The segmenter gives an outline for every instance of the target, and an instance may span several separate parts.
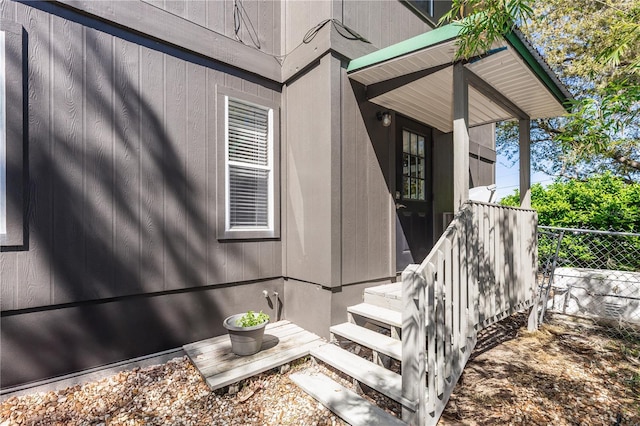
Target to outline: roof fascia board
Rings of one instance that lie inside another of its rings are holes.
[[[147,36],[192,52],[275,82],[281,83],[281,67],[274,57],[226,37],[213,31],[199,26],[150,4],[141,1],[131,2],[123,2],[117,1],[105,2],[85,0],[57,0],[53,2],[62,6]]]
[[[515,117],[522,119],[528,119],[529,117],[526,113],[496,89],[476,74],[467,68],[465,68],[465,77],[468,83],[483,95],[500,106],[501,108],[510,113]]]
[[[293,79],[298,75],[308,69],[312,64],[316,64],[323,57],[327,54],[331,53],[341,58],[348,60],[375,52],[377,49],[374,45],[358,40],[351,40],[344,37],[335,29],[333,25],[325,25],[308,43],[304,43],[298,46],[286,56],[282,64],[282,76],[281,81],[285,84]]]
[[[330,34],[331,25],[326,25],[320,29],[310,41],[299,45],[294,50],[287,54],[283,61],[281,69],[281,81],[285,84],[307,69],[313,64],[318,63],[321,58],[330,52],[331,47]]]
[[[432,30],[411,38],[355,59],[350,62],[347,71],[349,74],[378,64],[383,62],[416,52],[427,47],[431,47],[453,40],[458,36],[462,26],[454,23]]]
[[[347,71],[351,74],[382,63],[394,59],[452,40],[458,37],[462,29],[462,25],[455,22],[427,32],[364,56],[356,58],[350,62]],[[515,29],[505,34],[504,38],[536,76],[553,95],[566,110],[570,109],[569,102],[572,96],[540,56],[517,29]]]

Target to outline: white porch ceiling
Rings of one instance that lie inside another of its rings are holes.
[[[532,119],[560,116],[566,114],[566,110],[558,98],[533,70],[520,53],[506,40],[502,40],[487,54],[465,64],[466,69],[472,72],[516,106]],[[453,67],[451,66],[368,99],[384,108],[394,110],[445,132],[451,132],[453,120]],[[453,65],[456,50],[455,39],[446,41],[394,57],[392,52],[388,58],[375,62],[349,72],[349,77],[367,86],[387,82],[395,78],[409,75],[414,72],[431,69],[448,64]],[[516,118],[512,113],[470,85],[469,90],[469,125],[473,126]]]

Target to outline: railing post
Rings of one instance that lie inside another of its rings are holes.
[[[424,425],[426,421],[426,403],[425,399],[426,385],[426,368],[425,361],[426,339],[425,302],[425,281],[417,271],[419,266],[411,264],[402,272],[402,392],[405,400],[417,402],[415,410],[403,406],[402,413],[402,419],[410,425]]]

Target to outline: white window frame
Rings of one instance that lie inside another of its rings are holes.
[[[27,82],[25,65],[26,59],[24,45],[26,41],[24,28],[16,22],[0,19],[0,245],[3,251],[27,250],[28,226],[26,215],[28,195],[25,189],[28,179],[28,173],[25,155],[27,113],[24,107],[27,92],[26,87]]]
[[[229,95],[224,95],[225,121],[225,174],[226,178],[225,193],[225,231],[251,231],[260,230],[273,231],[274,201],[273,154],[273,109],[240,99],[230,98],[241,102],[267,111],[268,118],[267,129],[267,166],[229,160]],[[268,193],[267,226],[231,226],[231,203],[230,196],[231,192],[230,183],[230,166],[235,166],[266,171],[268,172]]]
[[[280,111],[279,104],[271,99],[267,99],[233,89],[218,85],[216,89],[216,106],[217,168],[217,192],[216,196],[217,226],[217,239],[222,240],[249,239],[276,239],[280,237],[280,162],[279,141]],[[267,159],[267,166],[252,164],[229,160],[229,103],[230,99],[263,109],[268,112]],[[231,226],[231,216],[230,165],[269,171],[267,187],[268,195],[267,226]]]
[[[5,62],[6,58],[5,51],[5,32],[0,30],[0,237],[6,237],[7,233],[7,167],[6,118],[6,89]]]

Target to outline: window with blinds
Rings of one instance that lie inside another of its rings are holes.
[[[227,203],[227,229],[232,230],[251,229],[271,229],[273,225],[273,155],[272,151],[273,139],[272,135],[273,117],[272,109],[249,103],[226,96]]]

